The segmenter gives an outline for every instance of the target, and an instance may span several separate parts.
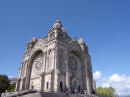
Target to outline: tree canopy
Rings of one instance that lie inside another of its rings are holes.
[[[96,90],[97,94],[101,96],[110,97],[117,97],[117,95],[115,93],[115,89],[111,87],[107,88],[98,87]]]
[[[1,93],[6,91],[8,88],[10,84],[10,80],[9,80],[8,76],[4,75],[0,75],[0,96],[1,94]]]
[[[14,84],[10,84],[10,86],[8,88],[8,92],[14,92],[15,91],[15,87],[16,83],[12,83]]]

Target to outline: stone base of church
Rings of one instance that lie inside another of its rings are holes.
[[[90,95],[86,94],[85,96],[85,94],[75,93],[69,93],[68,95],[65,93],[60,93],[48,92],[44,92],[40,91],[42,92],[30,91],[31,92],[27,91],[19,91],[19,92],[5,93],[3,93],[1,97],[99,97],[99,96],[91,94]]]

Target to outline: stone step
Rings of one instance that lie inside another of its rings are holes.
[[[37,92],[35,93],[27,94],[19,97],[88,97],[80,94],[69,94],[68,96],[64,93],[55,93],[41,92]]]

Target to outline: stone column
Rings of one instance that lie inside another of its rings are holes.
[[[58,92],[59,91],[58,82],[58,70],[57,70],[59,66],[58,67],[59,63],[59,59],[58,48],[56,46],[55,50],[54,61],[54,67],[53,78],[54,76],[53,81],[53,90],[54,92]]]
[[[22,86],[22,90],[26,89],[25,88],[25,82],[26,78],[24,76]]]
[[[87,78],[87,94],[89,94],[89,96],[91,92],[90,85],[90,80],[87,76],[86,80]]]
[[[32,66],[31,68],[31,63],[32,62],[28,61],[27,68],[26,76],[25,89],[29,89],[30,87],[29,88],[30,84],[30,80],[31,72]]]
[[[81,59],[80,57],[81,61],[80,59],[81,63],[81,68],[82,72],[81,70],[82,76],[82,78],[80,90],[81,93],[85,93],[83,92],[87,90],[87,84],[86,86],[87,82],[86,79],[87,81],[86,77],[87,77],[86,73],[86,69],[85,58],[83,53],[81,53]]]
[[[69,68],[68,63],[69,65],[68,60],[68,56],[69,56],[66,50],[65,55],[65,59],[66,71],[65,69],[66,73],[66,76],[65,74],[66,77],[65,76],[66,81],[66,88],[70,89],[70,81]]]
[[[95,79],[92,80],[93,86],[93,94],[96,94],[96,82],[93,80]]]
[[[42,73],[41,78],[41,91],[45,91],[44,90],[45,78],[45,73]]]
[[[46,69],[47,65],[47,62],[46,64],[47,60],[47,52],[45,52],[44,55],[45,55],[44,60],[44,70],[42,76],[41,89],[43,91],[45,91],[45,77],[46,71],[47,67]]]
[[[15,91],[19,91],[20,85],[20,79],[18,79],[16,84]]]
[[[54,92],[54,70],[51,74],[51,91]]]

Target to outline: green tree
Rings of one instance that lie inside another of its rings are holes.
[[[5,92],[8,88],[10,84],[10,79],[9,81],[8,76],[4,75],[0,75],[0,96],[1,94],[1,93]]]
[[[10,86],[8,88],[8,92],[14,92],[15,91],[15,87],[16,83],[12,83],[14,84],[10,84]]]
[[[115,89],[111,87],[107,88],[98,87],[96,90],[97,94],[101,96],[110,97],[117,97],[117,95],[115,93]]]

